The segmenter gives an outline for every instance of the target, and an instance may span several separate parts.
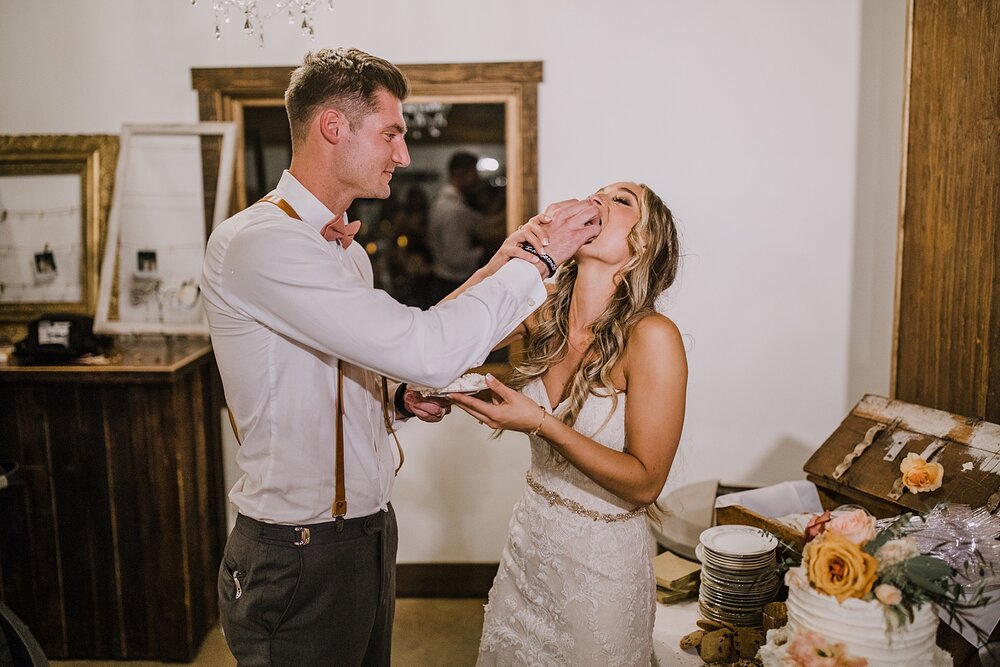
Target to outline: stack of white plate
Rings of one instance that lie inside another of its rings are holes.
[[[740,525],[723,525],[710,528],[701,533],[700,542],[695,551],[702,564],[699,603],[700,612],[708,621],[725,622],[740,626],[760,627],[762,623],[762,607],[774,599],[780,586],[780,579],[776,561],[777,540],[770,534],[759,529]]]

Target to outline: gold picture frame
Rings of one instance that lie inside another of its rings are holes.
[[[61,209],[57,220],[49,219],[46,224],[55,226],[55,236],[61,231],[74,240],[65,251],[73,254],[62,264],[78,269],[64,274],[63,279],[71,282],[73,297],[68,299],[45,297],[33,301],[30,286],[17,285],[21,292],[6,300],[0,288],[0,328],[9,337],[26,323],[44,314],[57,312],[94,315],[98,293],[98,272],[112,195],[119,140],[116,135],[0,135],[0,179],[11,179],[11,189],[18,193],[18,206],[8,208],[9,204],[0,199],[0,225],[11,225],[0,237],[0,252],[19,255],[4,258],[9,268],[26,257],[29,264],[33,256],[36,279],[55,269],[54,254],[46,247],[39,249],[14,245],[11,230],[20,225],[20,237],[32,242],[30,234],[23,233],[25,226],[44,219],[52,203],[45,197],[45,179],[51,178],[65,190],[69,177],[79,177],[79,198],[72,196],[73,205]],[[34,188],[19,187],[30,182]]]

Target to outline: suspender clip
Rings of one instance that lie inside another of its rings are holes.
[[[345,517],[347,509],[347,504],[345,500],[338,500],[334,502],[333,513],[336,524],[336,531],[339,533],[343,531]]]

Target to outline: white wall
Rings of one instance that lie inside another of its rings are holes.
[[[690,390],[682,453],[667,488],[710,477],[729,482],[764,483],[800,477],[803,461],[830,434],[863,391],[887,391],[901,106],[904,0],[640,1],[555,0],[498,2],[337,0],[335,13],[319,12],[315,43],[301,38],[279,18],[267,23],[265,49],[230,24],[216,42],[210,0],[193,7],[186,0],[73,2],[0,0],[0,79],[9,93],[0,105],[0,133],[112,133],[124,122],[195,121],[198,109],[189,76],[191,67],[295,64],[308,48],[351,44],[400,63],[523,60],[545,61],[539,97],[539,174],[541,203],[585,194],[614,179],[641,179],[663,196],[680,220],[686,256],[672,314],[689,340]],[[465,415],[453,415],[444,426],[409,425],[402,433],[409,460],[397,482],[395,501],[401,524],[400,561],[494,561],[499,555],[511,506],[520,492],[527,455],[524,437],[508,436],[495,443]]]

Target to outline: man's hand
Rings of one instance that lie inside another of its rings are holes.
[[[596,237],[601,232],[601,223],[597,206],[589,200],[570,199],[550,205],[543,214],[532,219],[526,230],[529,239],[533,236],[539,237],[540,245],[533,244],[538,252],[549,255],[558,265],[572,257],[580,246]]]
[[[422,421],[432,423],[440,422],[451,410],[451,401],[445,398],[424,396],[419,392],[408,389],[403,394],[403,401],[407,409]]]

